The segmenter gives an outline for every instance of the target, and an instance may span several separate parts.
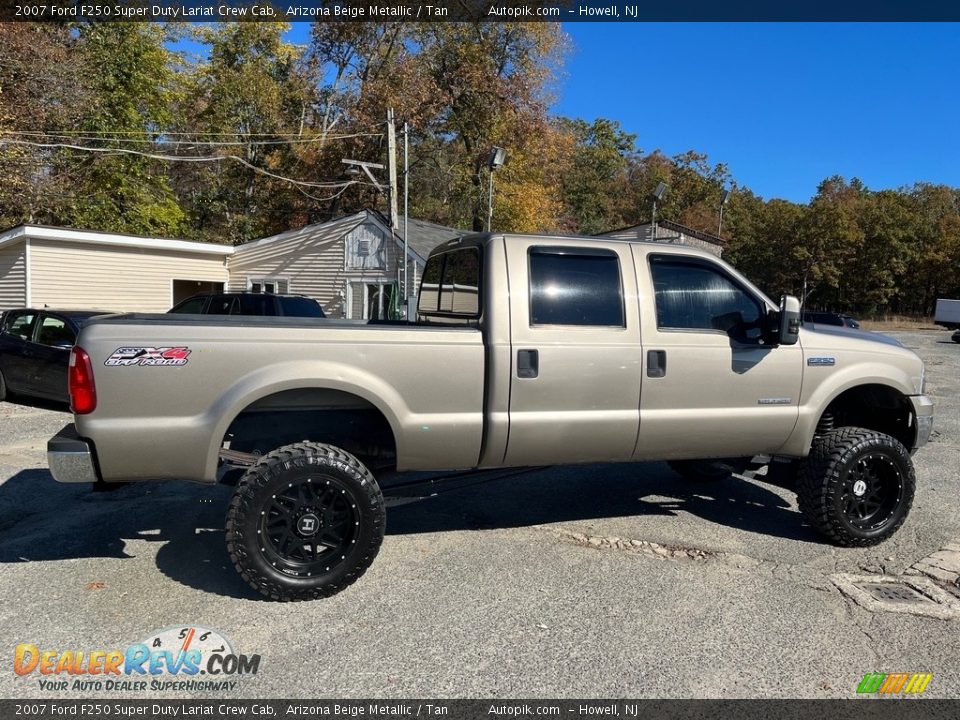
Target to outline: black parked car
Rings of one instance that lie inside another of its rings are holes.
[[[856,329],[860,329],[860,323],[850,315],[828,312],[804,312],[802,317],[804,322],[842,327],[846,327]]]
[[[953,333],[951,337],[952,341],[956,343],[960,343],[960,328]]]
[[[16,309],[6,311],[0,320],[0,401],[12,393],[65,403],[69,401],[67,389],[67,373],[70,350],[74,344],[80,327],[91,317],[106,314],[102,311]]]
[[[252,293],[217,293],[195,295],[174,306],[169,312],[174,313],[230,315],[281,316],[324,318],[325,315],[319,303],[311,298],[295,295],[283,295]]]

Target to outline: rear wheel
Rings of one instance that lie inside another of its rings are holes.
[[[898,440],[883,433],[857,427],[845,427],[830,432],[816,439],[810,454],[802,466],[798,484],[798,502],[801,510],[816,531],[835,544],[843,546],[867,546],[877,544],[892,536],[904,522],[912,505],[916,483],[914,469],[908,451]]]
[[[238,572],[254,589],[270,599],[285,601],[317,599],[333,595],[357,580],[371,564],[379,551],[385,528],[385,514],[382,494],[371,472],[352,455],[331,445],[305,442],[282,447],[266,455],[250,468],[238,482],[229,507],[226,526],[227,550]]]

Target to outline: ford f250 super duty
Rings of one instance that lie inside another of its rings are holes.
[[[260,593],[282,601],[330,596],[361,576],[378,552],[385,529],[384,499],[376,478],[381,472],[518,467],[594,462],[667,460],[679,474],[694,480],[712,477],[718,459],[765,458],[795,477],[800,508],[816,532],[842,546],[871,545],[892,536],[908,516],[916,482],[910,454],[928,440],[933,418],[932,402],[924,395],[924,365],[916,355],[884,335],[801,323],[798,299],[786,296],[776,305],[726,262],[691,247],[590,238],[493,234],[458,237],[433,250],[422,275],[415,323],[388,323],[310,319],[128,314],[92,320],[82,331],[70,359],[69,386],[75,422],[49,442],[48,465],[57,481],[111,483],[156,479],[182,479],[211,483],[241,472],[225,520],[227,549],[240,575]]]

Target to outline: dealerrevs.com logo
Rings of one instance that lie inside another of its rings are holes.
[[[14,671],[17,676],[36,679],[39,689],[45,691],[117,691],[133,693],[151,691],[234,691],[242,677],[258,674],[261,658],[259,654],[237,654],[228,639],[217,631],[194,625],[167,628],[121,650],[89,649],[44,649],[33,643],[17,644],[14,654]]]

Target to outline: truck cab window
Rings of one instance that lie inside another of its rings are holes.
[[[430,258],[426,264],[421,280],[418,307],[418,313],[435,313],[439,307],[439,293],[443,267],[446,255],[437,255]]]
[[[480,285],[480,256],[477,248],[471,247],[442,253],[431,257],[426,264],[421,281],[418,306],[418,314],[429,316],[476,318],[480,315],[479,289]]]
[[[532,248],[529,252],[530,286],[530,325],[556,325],[625,327],[623,296],[618,257],[613,251],[558,247],[554,248]]]
[[[725,274],[702,262],[653,256],[650,263],[655,291],[655,300],[658,329],[724,331],[739,342],[757,340],[761,337],[763,312],[760,303]]]
[[[479,310],[479,253],[474,249],[453,252],[448,254],[442,280],[440,298],[440,310],[456,314],[477,315]]]

